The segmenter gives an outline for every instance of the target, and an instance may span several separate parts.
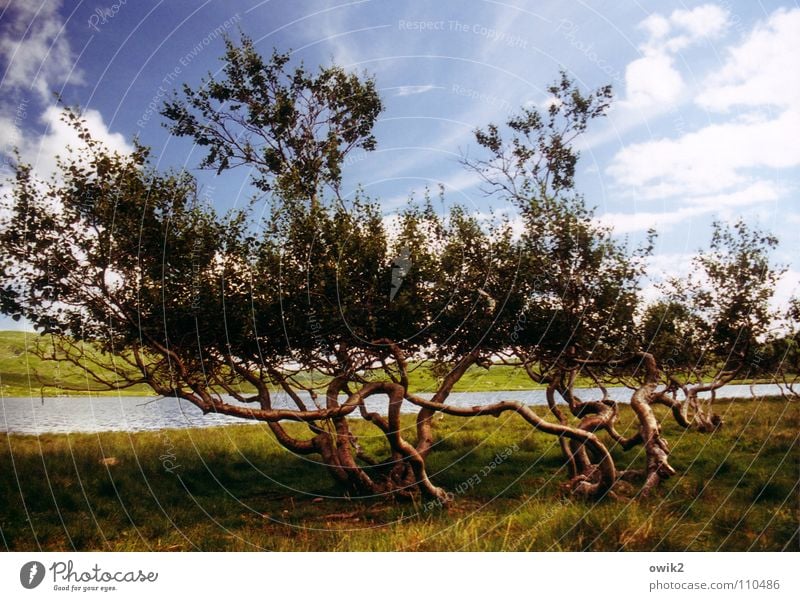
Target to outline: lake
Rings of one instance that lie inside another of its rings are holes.
[[[223,425],[255,423],[249,420],[214,414],[205,415],[189,402],[173,398],[157,399],[150,397],[119,396],[115,397],[64,397],[22,398],[9,397],[0,399],[0,432],[28,434],[83,432],[158,430],[168,428],[197,428]],[[516,400],[532,405],[546,405],[544,390],[452,393],[447,403],[457,406],[481,405],[502,400]],[[749,385],[730,385],[719,389],[717,398],[751,397]],[[775,384],[755,385],[755,394],[759,396],[780,395],[780,390]],[[386,398],[379,396],[368,399],[367,406],[370,411],[386,412]],[[629,403],[631,391],[624,388],[610,388],[609,393],[614,400]],[[273,402],[274,408],[295,408],[286,395],[275,395]],[[598,389],[580,389],[577,395],[583,400],[599,399],[600,393]],[[406,413],[416,412],[417,408],[406,402],[401,409]]]

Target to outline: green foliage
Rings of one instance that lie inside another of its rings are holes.
[[[611,229],[598,226],[593,212],[574,191],[575,166],[579,156],[573,145],[575,138],[585,131],[591,121],[605,115],[612,97],[609,85],[586,95],[562,72],[560,79],[547,89],[551,96],[546,115],[534,108],[524,108],[521,114],[507,119],[504,129],[492,124],[476,131],[476,142],[489,153],[486,158],[464,160],[465,165],[477,173],[487,185],[489,193],[499,195],[516,207],[524,226],[520,241],[514,245],[516,291],[509,306],[518,323],[505,336],[524,357],[551,364],[568,352],[599,359],[623,355],[635,348],[634,317],[639,304],[638,285],[643,272],[643,259],[652,251],[652,234],[643,248],[630,253],[625,245],[613,239]]]
[[[663,366],[671,371],[677,368],[696,365],[700,362],[701,340],[696,339],[701,333],[697,328],[692,327],[693,319],[691,310],[685,304],[674,301],[659,301],[647,307],[642,320],[642,335],[647,344],[647,350],[660,358]]]
[[[316,197],[322,185],[329,185],[338,191],[343,157],[353,149],[374,150],[376,142],[371,130],[382,106],[373,80],[348,73],[336,66],[323,68],[315,75],[301,65],[289,71],[290,54],[275,51],[266,62],[256,50],[252,40],[244,35],[240,46],[227,39],[222,80],[211,77],[195,89],[185,84],[182,100],[178,95],[166,104],[162,113],[170,122],[170,130],[174,135],[191,137],[195,143],[209,149],[202,165],[222,171],[240,164],[250,165],[259,172],[253,183],[263,190],[276,192],[289,199],[308,199]]]
[[[683,279],[672,278],[663,288],[668,304],[652,307],[645,322],[645,340],[671,357],[673,367],[703,370],[705,365],[715,369],[740,370],[746,368],[759,372],[761,359],[756,356],[769,334],[771,325],[778,317],[768,304],[784,268],[772,266],[770,254],[777,245],[777,238],[749,226],[741,220],[732,225],[714,222],[709,250],[695,255],[693,272]],[[664,328],[654,328],[657,315],[663,308]]]
[[[631,254],[623,244],[613,239],[611,231],[595,224],[593,212],[585,208],[580,198],[557,203],[532,201],[523,213],[526,225],[522,240],[524,265],[520,277],[526,300],[526,327],[519,334],[519,344],[534,348],[542,361],[553,361],[571,346],[582,354],[599,359],[621,356],[635,348],[635,314],[639,305],[639,282],[643,272],[643,259],[650,251],[650,245]]]
[[[221,273],[236,260],[224,252],[226,240],[242,235],[242,224],[238,214],[219,218],[210,207],[200,207],[195,180],[185,173],[156,173],[148,164],[148,150],[138,146],[132,155],[113,154],[92,138],[76,111],[66,110],[62,118],[77,131],[86,146],[59,159],[60,173],[48,182],[35,181],[28,166],[19,165],[13,187],[13,209],[9,224],[2,232],[2,286],[5,311],[17,316],[23,315],[41,332],[65,340],[65,346],[56,358],[76,362],[85,358],[76,343],[84,341],[99,345],[99,349],[125,359],[120,371],[136,372],[128,384],[146,383],[148,379],[168,389],[175,383],[174,366],[170,364],[170,353],[176,353],[188,367],[183,379],[203,378],[203,359],[194,334],[200,322],[209,338],[219,340],[225,329],[218,318],[223,308]],[[139,353],[143,348],[151,353],[147,359]]]
[[[670,368],[688,370],[750,352],[772,318],[766,304],[779,272],[770,266],[768,254],[776,240],[739,223],[732,230],[716,224],[709,252],[698,256],[696,278],[672,283],[664,303],[645,309],[640,323],[639,283],[653,240],[632,252],[595,221],[594,213],[572,189],[577,154],[571,142],[608,109],[609,87],[585,94],[564,75],[548,89],[553,96],[545,115],[530,107],[498,126],[476,131],[476,140],[489,156],[464,162],[518,210],[522,233],[515,236],[510,217],[481,219],[458,206],[438,215],[429,196],[400,212],[396,231],[386,231],[379,203],[358,193],[348,207],[322,194],[324,185],[336,189],[343,157],[354,148],[374,148],[371,128],[381,107],[373,81],[330,67],[313,74],[304,67],[289,68],[289,55],[276,53],[264,61],[246,36],[239,47],[228,39],[222,80],[212,79],[165,104],[172,130],[210,148],[204,163],[222,170],[243,162],[257,168],[257,183],[272,194],[272,209],[258,225],[249,209],[221,216],[199,202],[196,181],[186,173],[160,173],[149,167],[147,150],[139,145],[130,157],[111,153],[92,137],[74,110],[64,114],[87,147],[67,153],[59,162],[60,175],[49,182],[38,182],[27,165],[16,167],[11,220],[2,233],[2,311],[30,319],[40,331],[76,341],[91,341],[128,358],[126,379],[132,387],[146,382],[160,392],[217,388],[251,376],[271,385],[288,364],[299,365],[296,371],[352,378],[380,362],[392,372],[390,343],[399,343],[406,357],[436,359],[431,371],[442,377],[462,360],[481,365],[506,352],[549,369],[577,356],[611,362],[643,347],[666,355]],[[77,362],[80,358],[67,343],[60,357]]]
[[[524,107],[520,114],[509,117],[505,124],[507,131],[495,124],[490,124],[484,129],[476,129],[476,142],[489,152],[489,159],[464,161],[483,176],[492,193],[500,193],[524,205],[532,198],[553,198],[573,189],[575,169],[579,156],[573,145],[576,138],[585,131],[592,120],[606,114],[612,95],[611,85],[585,95],[563,70],[559,79],[547,88],[550,95],[547,111],[544,115],[536,108]]]

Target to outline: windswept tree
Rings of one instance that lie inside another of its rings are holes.
[[[607,431],[613,443],[630,448],[643,440],[641,432],[626,440],[614,428],[619,413],[615,402],[609,399],[604,383],[613,375],[641,368],[643,359],[635,340],[635,315],[639,304],[638,286],[650,243],[632,253],[613,238],[611,229],[600,226],[574,187],[575,168],[579,157],[573,143],[593,119],[603,116],[610,105],[611,91],[608,86],[586,95],[564,73],[548,90],[550,96],[546,112],[530,107],[507,119],[503,125],[492,124],[476,131],[476,140],[486,157],[464,157],[464,165],[481,176],[487,194],[500,198],[516,209],[524,229],[518,245],[520,259],[519,280],[519,311],[509,316],[513,324],[506,346],[498,351],[503,363],[523,368],[534,382],[546,385],[549,409],[562,427],[574,427],[592,434]],[[574,480],[586,486],[598,486],[605,476],[602,456],[592,456],[582,442],[560,438],[561,448]],[[658,426],[647,401],[638,389],[632,400],[646,435],[651,437]],[[580,376],[591,378],[604,393],[601,399],[587,401],[579,399],[574,388]],[[640,389],[649,391],[651,375],[644,377]],[[560,406],[559,400],[567,405],[566,413]]]
[[[186,399],[202,410],[266,422],[279,443],[294,453],[318,456],[347,494],[448,497],[428,476],[425,460],[437,448],[432,418],[438,413],[468,418],[512,413],[560,441],[573,493],[598,498],[612,492],[619,479],[638,475],[617,470],[606,440],[628,449],[645,445],[644,492],[674,472],[652,405],[665,402],[684,425],[690,422],[676,392],[693,390],[675,382],[688,373],[670,365],[665,380],[656,357],[690,336],[705,337],[711,346],[696,358],[693,348],[680,355],[681,367],[700,360],[704,376],[715,370],[714,382],[726,381],[743,366],[769,315],[763,309],[773,277],[765,253],[773,240],[738,226],[733,233],[717,228],[710,253],[697,259],[708,274],[710,287],[680,286],[663,306],[674,312],[670,328],[658,327],[658,307],[648,309],[641,330],[639,283],[650,244],[631,252],[600,225],[573,186],[578,155],[573,143],[593,119],[603,116],[611,100],[609,87],[586,94],[564,75],[549,88],[552,97],[545,114],[528,107],[501,126],[491,125],[475,133],[482,157],[464,159],[483,179],[488,191],[516,210],[516,224],[508,217],[483,219],[458,206],[439,214],[430,199],[408,205],[388,232],[378,203],[360,192],[345,206],[339,187],[347,153],[376,146],[372,128],[382,106],[372,79],[329,66],[313,73],[277,52],[265,61],[246,37],[239,46],[228,40],[222,77],[186,87],[163,107],[171,131],[208,149],[202,165],[220,171],[246,165],[255,169],[254,183],[268,199],[266,217],[256,220],[253,207],[220,215],[200,202],[196,181],[186,173],[158,172],[148,164],[148,150],[138,145],[131,155],[114,154],[93,139],[75,110],[64,114],[86,145],[64,156],[54,179],[39,182],[28,165],[17,164],[11,188],[11,214],[1,233],[0,309],[31,321],[49,340],[48,357],[83,366],[101,390],[146,383],[158,394]],[[499,364],[513,365],[546,386],[552,420],[517,400],[462,407],[449,401],[454,387],[470,369],[492,370]],[[608,383],[628,384],[640,428],[626,439],[614,429],[620,409],[605,391]],[[386,441],[386,457],[370,457],[352,432],[350,419],[367,420]],[[438,377],[434,390],[414,390],[411,374],[424,365]],[[586,376],[602,390],[602,398],[579,400],[575,384]],[[399,418],[403,404],[416,407],[416,428],[404,431]]]
[[[494,355],[508,346],[508,313],[521,308],[517,276],[521,251],[513,241],[510,223],[497,222],[487,227],[458,206],[445,216],[436,215],[429,206],[408,209],[401,216],[402,232],[392,242],[368,204],[357,203],[345,212],[338,188],[341,159],[356,146],[371,150],[375,142],[366,123],[376,117],[380,107],[371,79],[362,81],[333,67],[311,76],[302,66],[287,74],[288,56],[276,53],[265,63],[246,37],[240,47],[229,42],[223,81],[209,79],[196,89],[185,86],[182,96],[168,102],[163,112],[171,131],[210,148],[203,165],[223,170],[245,163],[257,169],[256,185],[273,196],[275,210],[269,224],[272,270],[252,278],[279,290],[282,323],[259,329],[258,350],[270,345],[259,337],[284,333],[293,352],[273,359],[283,365],[293,362],[327,380],[306,384],[281,376],[281,369],[272,369],[272,377],[297,402],[300,391],[313,399],[322,388],[325,407],[337,407],[340,395],[351,394],[354,383],[374,382],[376,377],[389,377],[386,386],[398,392],[398,402],[390,402],[390,423],[382,423],[376,415],[362,414],[394,438],[402,399],[420,406],[415,447],[398,438],[395,444],[413,449],[414,461],[424,460],[434,444],[430,419],[438,410],[466,416],[495,414],[514,409],[535,426],[597,448],[606,469],[604,482],[592,484],[594,493],[613,485],[613,464],[606,449],[593,436],[562,424],[548,425],[521,403],[476,410],[457,409],[444,405],[454,386],[473,365],[491,366]],[[575,155],[570,154],[572,138],[553,136],[548,145],[549,158],[539,172],[558,189],[572,185]],[[337,418],[335,445],[348,474],[367,490],[373,486],[350,455],[360,452],[343,418]],[[408,389],[408,362],[432,362],[442,379],[429,400]],[[579,131],[604,110],[573,94],[557,115]],[[386,298],[385,288],[391,266],[399,255],[414,268],[395,297]],[[392,477],[405,487],[417,476],[395,466]],[[565,75],[559,85],[565,98],[573,92]],[[608,98],[610,92],[604,88],[596,97]],[[351,111],[351,117],[341,119],[342,111]],[[258,293],[254,307],[266,298]],[[331,95],[328,85],[336,86],[337,94]],[[426,484],[428,492],[442,494]]]
[[[28,165],[17,164],[11,195],[12,212],[2,231],[2,300],[4,312],[16,319],[24,317],[39,331],[58,341],[51,358],[72,362],[86,370],[101,391],[148,383],[158,394],[175,395],[185,386],[205,381],[207,354],[192,335],[200,322],[209,338],[222,335],[221,325],[212,316],[223,309],[219,275],[229,266],[224,242],[241,231],[238,217],[219,218],[212,210],[199,204],[196,182],[185,173],[158,173],[148,166],[148,151],[138,145],[130,156],[109,151],[93,137],[75,112],[67,109],[63,118],[74,127],[85,146],[70,150],[58,160],[59,172],[49,182],[37,179]],[[107,379],[100,368],[108,368],[115,377]]]

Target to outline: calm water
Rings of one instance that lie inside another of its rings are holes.
[[[170,398],[155,400],[151,397],[62,397],[58,398],[0,398],[0,432],[34,434],[49,433],[156,430],[167,428],[194,428],[254,422],[216,414],[203,415],[201,411],[186,401]],[[546,404],[544,390],[529,391],[464,393],[452,393],[447,403],[458,406],[469,406],[485,404],[501,400],[517,400],[533,405]],[[748,397],[752,394],[748,385],[731,385],[718,390],[718,398]],[[370,410],[386,413],[386,397],[373,397],[366,402]],[[614,400],[629,402],[631,391],[623,388],[613,388],[608,391]],[[758,395],[777,395],[781,392],[776,385],[757,385],[754,392]],[[582,388],[577,395],[584,400],[599,398],[599,390]],[[294,408],[287,396],[276,396],[273,403],[276,408]],[[404,402],[402,412],[416,412],[417,407]]]

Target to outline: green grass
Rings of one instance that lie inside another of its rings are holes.
[[[276,445],[266,428],[259,424],[132,434],[120,433],[26,436],[0,434],[0,547],[12,550],[350,550],[765,550],[798,549],[798,497],[800,404],[777,399],[719,402],[726,426],[714,435],[683,431],[666,419],[664,432],[672,447],[671,462],[679,472],[648,499],[635,498],[632,486],[626,499],[591,502],[573,499],[564,490],[565,474],[555,439],[533,431],[514,415],[467,420],[449,417],[434,422],[438,444],[428,463],[433,481],[451,491],[460,491],[447,509],[384,499],[342,499],[323,468],[307,458],[294,457]],[[362,445],[375,453],[386,445],[367,423],[353,423]],[[612,449],[619,466],[643,466],[641,447],[627,452]],[[633,425],[631,409],[622,407],[621,428],[628,431]],[[511,456],[488,469],[497,453],[516,446]],[[101,463],[102,457],[114,457],[118,463],[109,467]]]

